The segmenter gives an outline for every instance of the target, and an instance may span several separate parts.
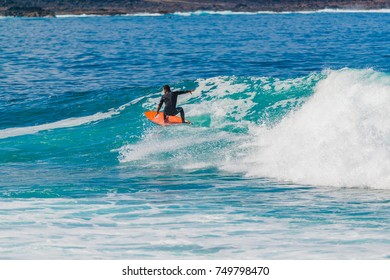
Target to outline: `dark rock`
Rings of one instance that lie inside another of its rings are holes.
[[[4,12],[5,17],[6,16],[19,17],[55,17],[55,13],[52,11],[43,9],[39,7],[22,7],[14,6],[9,8]]]
[[[160,14],[164,14],[162,15],[173,13],[170,11],[162,10],[157,12]]]
[[[236,5],[235,5],[233,9],[233,11],[248,11],[250,10],[249,6],[245,5],[247,4],[240,3]]]

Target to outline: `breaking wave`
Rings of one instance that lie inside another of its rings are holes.
[[[150,166],[157,166],[163,162],[175,168],[189,168],[212,167],[231,172],[238,172],[250,177],[265,177],[298,183],[327,186],[390,188],[390,75],[369,69],[363,70],[343,69],[336,71],[328,70],[301,78],[282,80],[269,77],[256,78],[222,77],[197,80],[198,87],[193,96],[185,96],[180,102],[184,103],[187,116],[196,124],[191,127],[177,127],[168,129],[152,126],[145,130],[141,140],[124,146],[120,150],[119,161],[124,162],[136,162]],[[153,109],[159,97],[149,98],[144,105],[145,109]]]

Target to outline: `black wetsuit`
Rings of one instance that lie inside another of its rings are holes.
[[[176,91],[172,92],[168,92],[164,94],[161,98],[159,104],[160,109],[162,105],[164,102],[164,117],[169,116],[174,116],[180,113],[181,118],[183,123],[184,121],[185,123],[185,117],[183,108],[179,107],[176,108],[177,98],[178,95],[184,94],[190,92],[188,91]]]

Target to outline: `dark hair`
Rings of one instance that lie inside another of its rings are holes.
[[[169,85],[165,85],[164,84],[163,89],[169,92],[171,91],[170,88],[170,86]]]

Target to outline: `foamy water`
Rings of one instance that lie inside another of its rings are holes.
[[[314,94],[298,109],[293,111],[278,124],[270,128],[263,126],[252,126],[249,138],[241,147],[248,152],[239,160],[244,164],[237,169],[250,176],[265,176],[298,183],[344,187],[371,187],[388,189],[390,185],[390,128],[389,124],[390,86],[389,76],[370,70],[355,71],[351,70],[342,70],[329,73],[326,78],[318,83],[314,90]],[[227,169],[234,171],[234,167],[227,165]]]

